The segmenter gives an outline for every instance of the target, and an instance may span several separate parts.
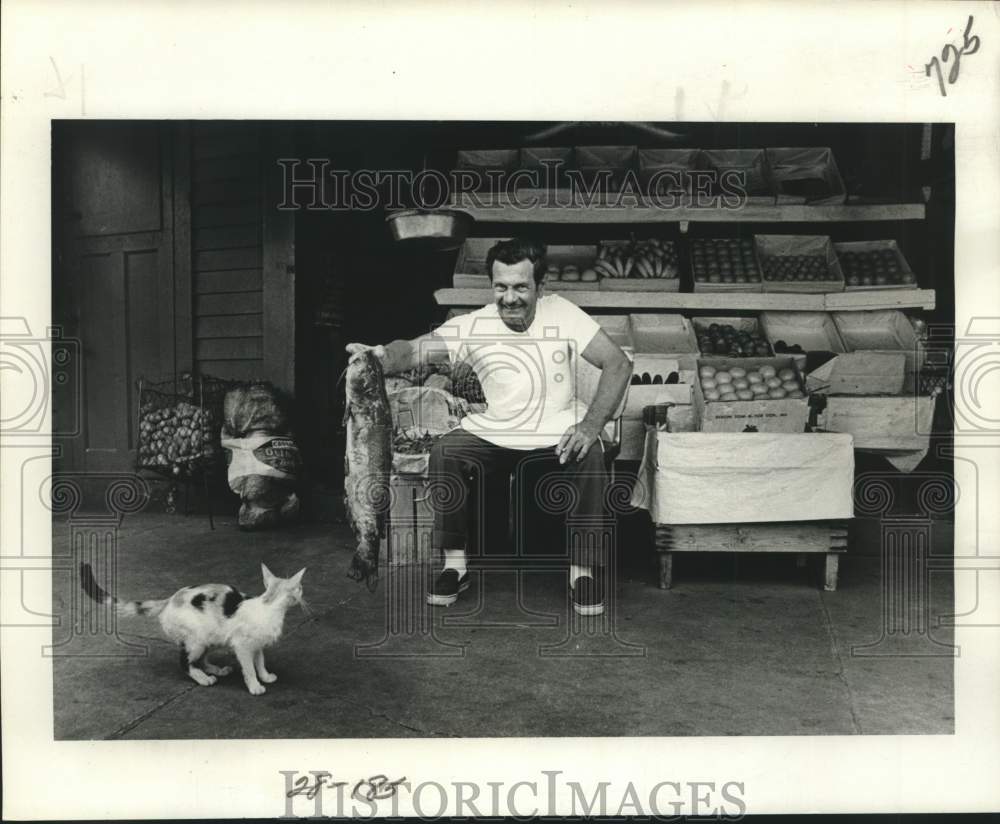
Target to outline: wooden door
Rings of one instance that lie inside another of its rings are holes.
[[[137,403],[136,382],[140,376],[158,379],[190,367],[190,252],[183,249],[185,232],[175,233],[175,194],[185,206],[183,132],[163,124],[144,122],[77,122],[55,123],[53,128],[54,234],[57,244],[53,288],[60,293],[54,305],[62,309],[63,318],[57,317],[80,342],[82,353],[81,385],[74,387],[81,410],[81,433],[67,445],[63,466],[78,471],[94,472],[132,469],[135,463]],[[179,190],[175,192],[175,154],[179,162]]]

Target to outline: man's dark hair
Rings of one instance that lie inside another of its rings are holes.
[[[533,275],[536,286],[542,281],[545,271],[545,258],[547,250],[546,245],[534,239],[521,237],[498,242],[488,251],[486,261],[486,270],[491,282],[493,278],[493,264],[497,261],[510,265],[518,263],[523,260],[530,260],[533,265]]]

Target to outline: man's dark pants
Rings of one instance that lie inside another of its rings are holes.
[[[436,440],[430,453],[429,478],[432,485],[437,481],[442,487],[431,498],[434,514],[433,546],[438,549],[464,549],[468,548],[470,507],[478,506],[478,502],[472,500],[470,479],[478,474],[480,481],[496,472],[506,477],[513,471],[520,479],[528,461],[535,467],[544,461],[544,471],[534,490],[518,489],[522,501],[532,501],[544,511],[557,512],[568,519],[569,563],[582,566],[593,566],[605,563],[608,519],[607,502],[609,480],[602,443],[595,442],[582,461],[569,460],[560,466],[553,447],[529,450],[500,447],[459,428]],[[473,513],[480,524],[484,513]]]

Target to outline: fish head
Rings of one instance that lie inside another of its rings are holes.
[[[353,357],[347,367],[346,384],[346,389],[348,400],[353,403],[379,396],[385,392],[385,384],[384,373],[380,359],[369,349]]]

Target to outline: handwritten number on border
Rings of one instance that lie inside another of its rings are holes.
[[[940,60],[935,56],[925,66],[925,74],[930,78],[932,69],[936,71],[937,78],[942,96],[947,96],[947,92],[941,65],[950,63],[947,80],[948,85],[953,85],[959,77],[960,63],[962,55],[971,55],[978,51],[980,46],[980,38],[975,35],[970,36],[974,18],[970,14],[963,36],[963,46],[960,51],[954,44],[946,44],[942,49]]]

